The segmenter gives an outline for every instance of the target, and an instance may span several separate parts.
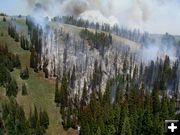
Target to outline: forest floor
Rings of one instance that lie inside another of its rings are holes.
[[[26,67],[26,65],[29,69],[29,74],[30,76],[28,80],[22,80],[20,77],[20,69],[15,69],[11,74],[17,81],[19,87],[19,91],[17,97],[17,102],[24,108],[27,118],[29,115],[30,109],[32,110],[35,104],[39,109],[44,109],[48,112],[50,123],[49,127],[46,133],[46,135],[72,135],[76,134],[76,131],[72,130],[64,131],[64,130],[61,124],[61,117],[59,108],[56,105],[54,101],[55,85],[55,81],[53,80],[45,79],[43,72],[35,73],[29,66],[30,56],[30,52],[22,49],[19,42],[16,42],[9,36],[7,31],[8,27],[8,23],[2,21],[2,17],[0,17],[0,45],[7,45],[10,52],[15,53],[13,54],[18,54],[21,62],[22,68],[22,69]],[[0,88],[0,103],[1,103],[7,98],[5,95],[5,89],[1,87]],[[23,83],[25,83],[27,87],[28,95],[26,96],[22,96],[21,93],[21,88]],[[16,22],[24,28],[20,31],[25,33],[26,29],[27,29],[24,21],[20,19]]]

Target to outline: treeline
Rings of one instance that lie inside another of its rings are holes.
[[[106,135],[104,134],[113,135],[137,135],[141,134],[146,135],[164,135],[164,120],[169,119],[174,119],[176,110],[176,99],[178,92],[178,87],[179,77],[177,76],[178,68],[178,61],[174,62],[171,67],[170,60],[167,55],[164,60],[157,59],[157,61],[153,61],[148,65],[144,67],[142,63],[138,68],[138,65],[134,64],[132,57],[124,59],[123,67],[121,70],[117,70],[117,75],[113,78],[108,80],[106,84],[105,93],[101,88],[102,81],[102,77],[103,73],[101,69],[101,65],[96,61],[94,65],[95,66],[93,75],[90,82],[84,81],[84,87],[82,91],[82,94],[78,93],[72,96],[71,89],[71,79],[74,73],[69,74],[69,72],[63,74],[63,77],[60,81],[60,88],[59,85],[59,79],[56,80],[55,101],[61,109],[61,113],[63,121],[62,123],[65,129],[67,129],[71,127],[76,128],[80,125],[80,134],[93,135]],[[171,95],[172,97],[168,96]]]
[[[34,134],[37,135],[41,135],[45,134],[49,124],[49,118],[47,113],[45,110],[41,110],[41,108],[38,112],[36,106],[34,108],[34,112],[30,111],[29,117],[27,118],[26,119],[25,113],[22,107],[23,106],[19,106],[15,99],[12,96],[9,100],[2,103],[2,115],[0,115],[0,135],[30,135]]]
[[[95,48],[101,52],[101,54],[104,54],[106,49],[104,48],[109,48],[112,43],[112,36],[109,32],[109,34],[106,34],[103,32],[98,33],[97,30],[95,33],[88,30],[87,29],[86,27],[84,30],[81,30],[80,35],[81,38],[88,41],[90,46],[93,48]]]
[[[97,30],[99,30],[115,34],[116,35],[126,38],[135,42],[141,43],[142,45],[146,45],[148,41],[149,42],[153,42],[153,40],[152,40],[147,32],[141,33],[140,30],[136,29],[134,29],[132,30],[125,27],[121,27],[117,25],[117,24],[111,27],[109,24],[102,24],[90,22],[87,20],[77,19],[72,16],[63,16],[61,17],[55,17],[51,20],[53,21],[67,24],[74,25],[80,27],[89,28]]]
[[[60,17],[55,17],[51,20],[53,21],[67,24],[74,25],[80,27],[89,28],[93,29],[100,30],[108,32],[111,32],[111,28],[109,24],[102,24],[91,22],[90,22],[87,20],[77,19],[72,16],[64,16]]]

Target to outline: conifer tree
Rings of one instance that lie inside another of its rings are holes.
[[[127,114],[125,115],[127,116],[125,116],[123,124],[122,129],[121,135],[132,135],[132,131],[131,130],[129,118]]]
[[[60,98],[61,108],[64,109],[67,105],[68,99],[68,95],[67,86],[68,88],[67,83],[67,77],[65,73],[64,73],[61,83],[60,94]]]
[[[145,135],[149,135],[153,134],[153,129],[152,131],[153,128],[152,115],[151,111],[150,98],[149,94],[146,95],[145,104],[145,108],[143,116],[142,125],[143,125],[142,128],[142,134]]]
[[[172,97],[172,100],[171,98],[168,105],[168,109],[169,115],[168,115],[170,119],[174,119],[175,118],[176,106],[176,102],[175,97]]]
[[[27,88],[25,83],[23,83],[22,86],[22,95],[24,96],[28,94],[27,92]]]
[[[60,97],[59,84],[58,77],[56,78],[55,91],[55,100],[54,98],[55,103],[58,103],[56,104],[60,103]]]
[[[44,129],[47,129],[49,124],[49,118],[47,113],[44,109],[44,111],[40,111],[39,116],[39,120],[40,126],[44,127]]]
[[[101,133],[102,135],[101,130],[99,126],[95,134],[96,135],[101,135]]]
[[[154,87],[152,91],[152,105],[153,113],[154,115],[159,112],[160,112],[160,103],[159,94],[159,90],[157,82],[155,82]]]
[[[80,104],[81,110],[82,110],[84,106],[86,106],[88,99],[88,95],[86,85],[86,81],[84,81],[84,85],[82,95]]]
[[[4,130],[5,132],[4,124],[2,119],[0,115],[0,135],[5,135],[4,132],[5,134]]]
[[[110,81],[107,81],[106,86],[105,92],[103,96],[103,105],[107,104],[110,105],[111,103],[111,90]]]
[[[169,105],[168,100],[168,99],[166,95],[164,93],[161,101],[161,111],[160,116],[162,121],[166,121],[164,120],[168,119],[169,112],[168,107],[168,103]]]
[[[73,68],[70,80],[70,85],[72,89],[75,87],[75,82],[76,78],[75,73],[75,66],[73,66]]]
[[[13,78],[10,82],[6,87],[6,94],[8,97],[12,96],[16,97],[16,96],[18,92],[18,88],[16,80]]]
[[[34,63],[35,65],[34,61],[35,55],[35,50],[36,49],[32,48],[30,58],[30,67],[33,68],[34,68]]]

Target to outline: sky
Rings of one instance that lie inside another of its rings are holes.
[[[21,0],[1,0],[0,3],[0,12],[4,12],[9,15],[18,15],[20,14],[25,15],[29,12],[27,8],[28,6],[27,7],[27,2],[24,0],[25,1]]]
[[[138,28],[142,30],[150,32],[150,33],[163,34],[166,32],[176,35],[180,35],[180,0],[1,0],[0,5],[0,12],[4,12],[9,15],[17,15],[21,14],[24,15],[31,14],[35,4],[38,2],[43,6],[47,15],[51,17],[58,15],[62,15],[66,14],[70,15],[72,14],[77,16],[82,13],[88,10],[98,10],[106,17],[112,16],[116,17],[120,25],[126,26],[129,28]]]

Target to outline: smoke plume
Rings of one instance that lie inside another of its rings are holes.
[[[180,2],[177,1],[179,0],[170,0],[172,1],[166,0],[27,0],[27,1],[29,8],[27,9],[33,10],[36,4],[39,3],[43,8],[43,15],[49,16],[49,17],[65,15],[72,15],[76,17],[78,17],[78,16],[86,11],[92,11],[90,10],[99,11],[104,17],[108,18],[111,16],[115,17],[119,22],[120,25],[126,26],[130,28],[138,28],[142,30],[148,31],[152,33],[162,33],[169,32],[172,34],[179,34],[180,28],[176,28],[179,24],[180,20]]]

